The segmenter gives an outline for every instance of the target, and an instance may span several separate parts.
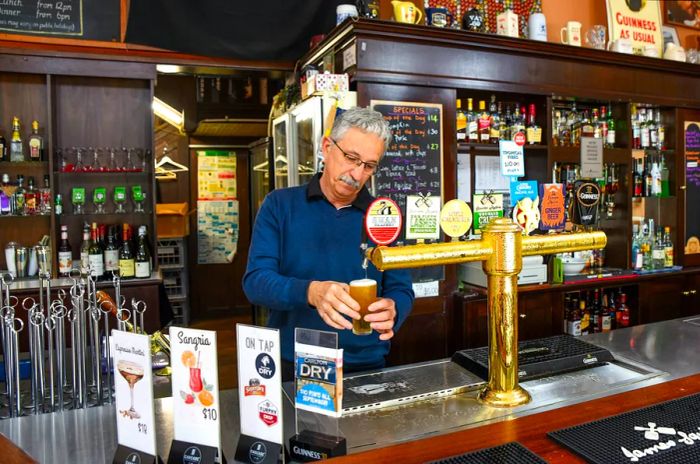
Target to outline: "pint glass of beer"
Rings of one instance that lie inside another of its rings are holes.
[[[353,333],[357,335],[367,335],[371,334],[372,330],[370,323],[364,320],[365,315],[369,314],[368,306],[377,299],[377,284],[375,280],[371,279],[360,279],[352,281],[349,285],[350,289],[350,296],[360,304],[360,312],[361,319],[357,320],[353,319]]]

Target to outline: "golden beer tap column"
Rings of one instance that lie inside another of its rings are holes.
[[[479,399],[489,405],[497,407],[513,407],[530,402],[530,396],[518,383],[518,344],[517,277],[522,267],[522,256],[558,253],[605,247],[607,239],[603,231],[522,237],[520,227],[508,218],[500,218],[492,221],[483,231],[481,240],[432,244],[422,244],[399,247],[381,247],[366,249],[366,255],[379,270],[386,270],[452,264],[474,261],[484,261],[483,269],[487,276],[489,343],[489,381],[484,390],[479,393]]]
[[[522,233],[520,227],[508,219],[500,218],[492,221],[482,232],[482,241],[494,251],[483,263],[483,270],[487,274],[488,290],[487,310],[488,318],[489,364],[489,375],[487,387],[479,393],[478,398],[489,405],[500,407],[511,407],[527,403],[531,400],[529,393],[518,384],[518,298],[517,283],[518,275],[522,268]]]

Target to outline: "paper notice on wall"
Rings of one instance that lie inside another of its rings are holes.
[[[236,157],[235,152],[224,150],[197,150],[198,168],[198,200],[231,200],[236,199],[237,195],[236,182]]]
[[[239,231],[239,204],[237,200],[227,201],[197,201],[197,234],[198,264],[219,264],[232,263],[236,254]]]

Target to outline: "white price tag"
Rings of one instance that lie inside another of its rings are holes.
[[[522,177],[525,175],[524,156],[523,147],[517,144],[513,141],[501,140],[499,143],[499,147],[501,167],[501,175],[506,176]]]
[[[413,283],[413,287],[414,293],[416,298],[433,297],[439,295],[439,281],[436,281]]]
[[[603,142],[602,138],[586,137],[581,137],[581,142],[580,146],[581,150],[581,178],[593,179],[600,178],[603,176]]]

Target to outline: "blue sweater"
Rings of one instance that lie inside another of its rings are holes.
[[[372,198],[365,187],[351,206],[337,209],[324,198],[319,185],[320,175],[316,175],[308,185],[276,190],[267,195],[256,218],[243,285],[246,296],[253,303],[270,309],[269,326],[280,330],[282,359],[293,362],[294,350],[294,328],[299,327],[339,333],[339,347],[344,349],[344,361],[346,369],[355,371],[383,367],[390,345],[389,341],[380,341],[376,330],[367,336],[356,336],[349,330],[337,330],[325,324],[316,310],[307,303],[307,290],[312,280],[346,282],[364,277],[360,247],[362,236],[364,214]],[[409,272],[402,270],[380,272],[370,263],[367,276],[378,281],[378,295],[395,300],[397,313],[394,329],[395,333],[410,313],[414,297]]]

